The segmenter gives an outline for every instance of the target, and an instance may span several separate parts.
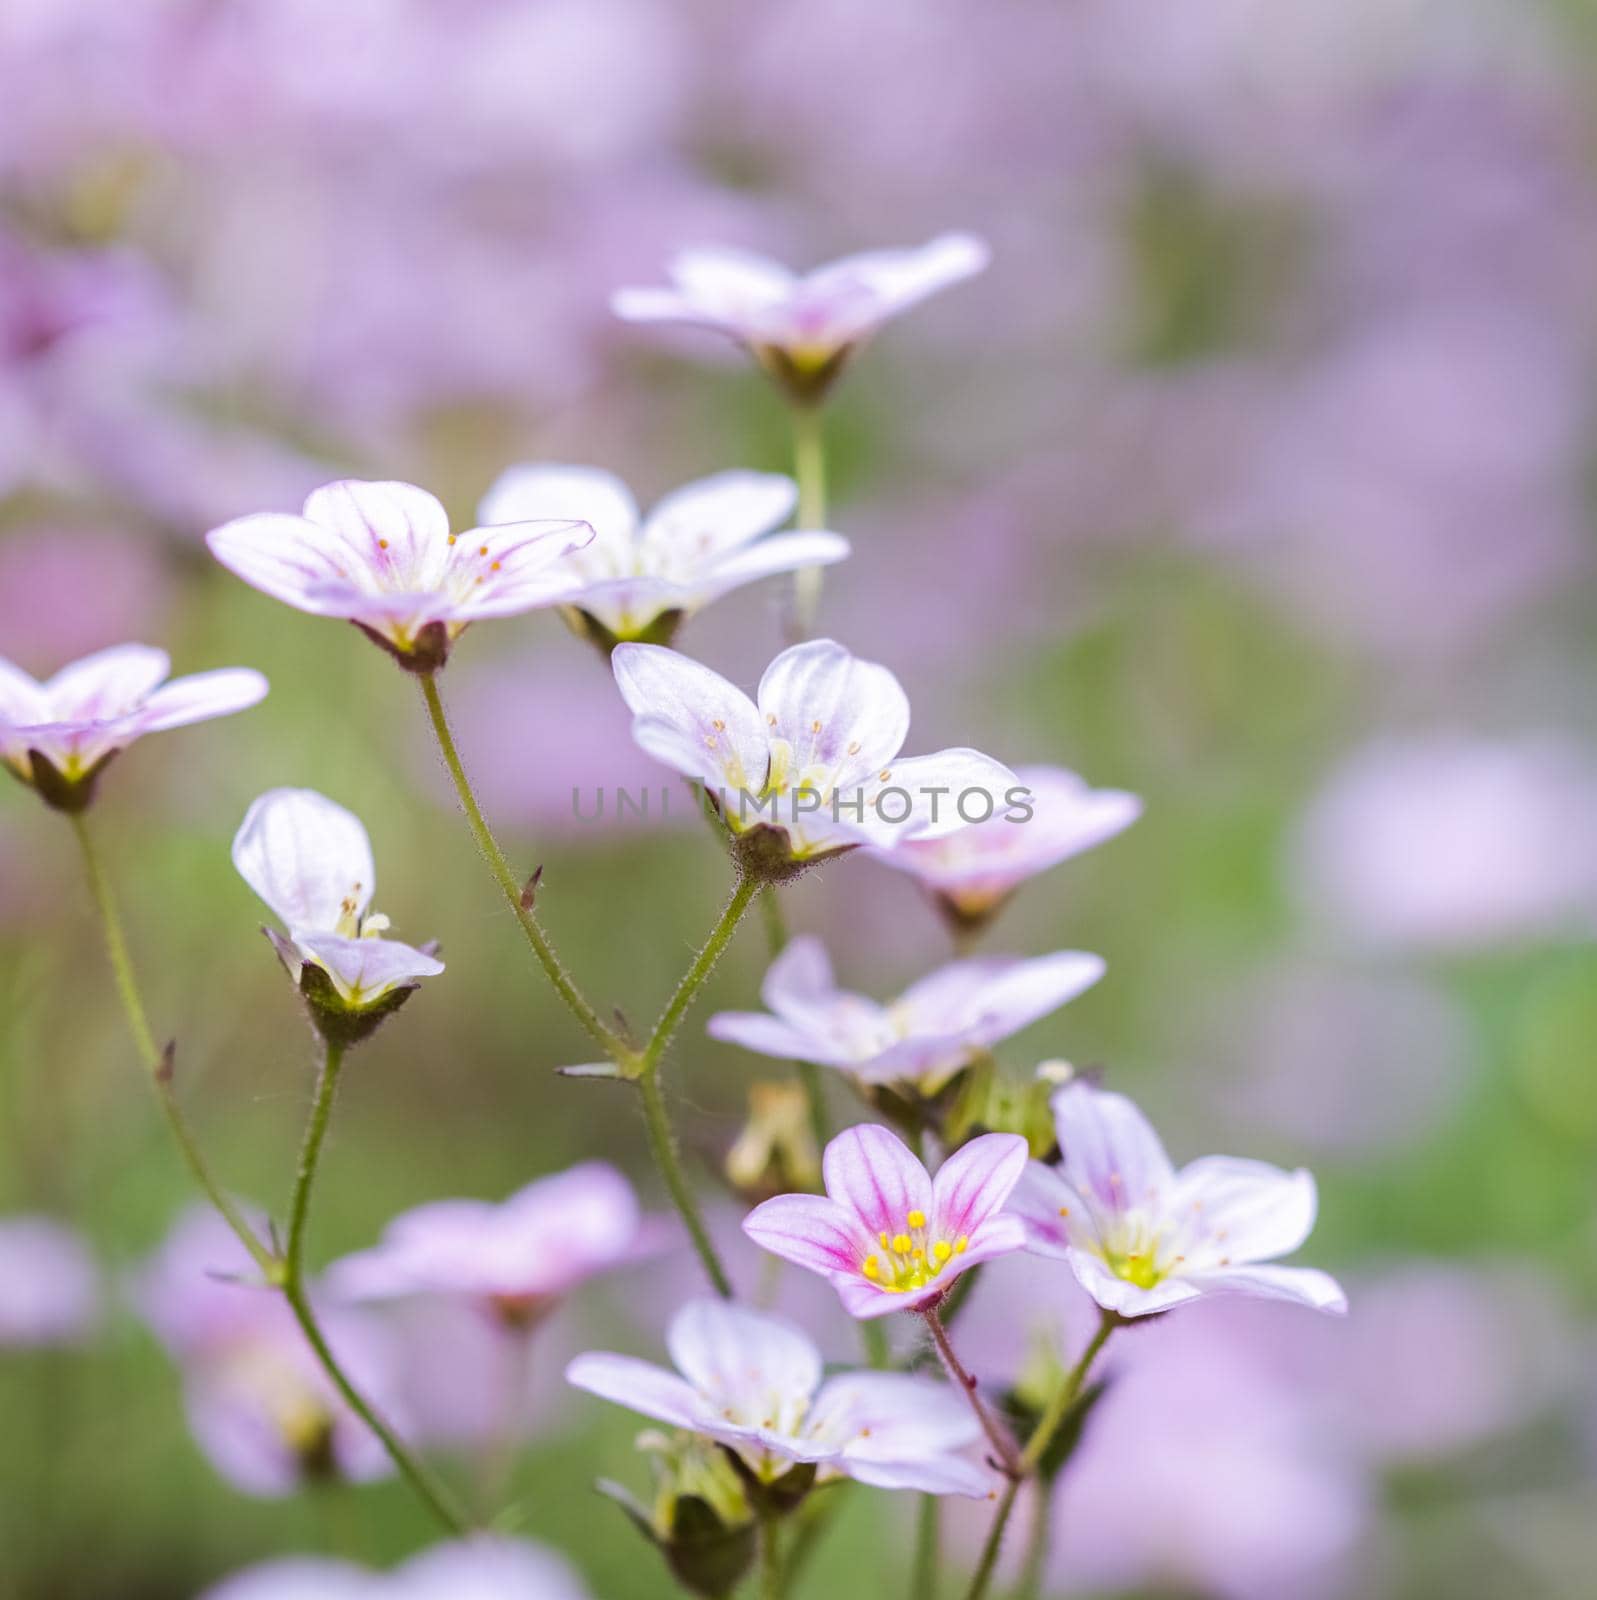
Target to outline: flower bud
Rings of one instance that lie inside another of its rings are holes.
[[[755,1552],[756,1532],[752,1508],[726,1453],[709,1441],[689,1433],[666,1434],[652,1429],[638,1436],[638,1447],[653,1457],[656,1489],[653,1511],[644,1508],[623,1486],[601,1480],[598,1490],[619,1505],[643,1535],[661,1551],[674,1577],[684,1588],[706,1600],[722,1600],[733,1592],[751,1566]]]
[[[724,1168],[728,1180],[746,1202],[752,1206],[781,1193],[817,1191],[820,1184],[820,1155],[810,1122],[808,1100],[802,1086],[792,1082],[756,1082],[749,1091],[749,1119],[727,1155]]]

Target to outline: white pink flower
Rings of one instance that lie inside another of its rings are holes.
[[[947,1159],[933,1178],[899,1138],[882,1126],[862,1125],[844,1131],[829,1143],[823,1158],[824,1196],[793,1194],[778,1196],[755,1208],[743,1222],[744,1232],[764,1249],[830,1280],[848,1312],[860,1320],[923,1307],[939,1299],[961,1273],[981,1262],[1022,1248],[1027,1241],[1020,1219],[1003,1211],[1027,1164],[1027,1143],[1017,1135],[992,1133],[971,1140]]]
[[[792,860],[805,861],[864,843],[885,844],[903,837],[936,837],[963,825],[960,808],[991,813],[1017,782],[1007,767],[973,749],[955,748],[920,757],[899,757],[909,726],[909,703],[898,681],[886,667],[859,659],[834,641],[822,639],[791,647],[770,662],[753,700],[710,668],[659,645],[622,644],[611,659],[623,697],[634,714],[633,735],[642,749],[710,790],[734,836],[783,834],[780,847]]]
[[[731,590],[765,577],[840,562],[850,553],[846,539],[825,531],[771,532],[792,514],[797,494],[792,479],[744,471],[727,471],[689,484],[662,499],[645,519],[626,485],[612,474],[592,468],[525,464],[507,470],[490,489],[477,514],[484,525],[544,519],[580,518],[595,528],[594,542],[571,554],[563,570],[576,573],[576,586],[562,600],[568,611],[590,621],[605,644],[626,639],[665,643],[680,621]]]
[[[928,1094],[980,1054],[1082,993],[1102,977],[1106,965],[1097,955],[1066,951],[1027,960],[1003,958],[949,962],[885,1005],[837,987],[826,951],[819,939],[804,937],[793,940],[767,971],[761,993],[770,1013],[721,1012],[709,1020],[710,1036],[779,1059],[797,1059],[846,1070],[866,1084],[914,1083]]]
[[[807,1335],[786,1320],[723,1301],[691,1301],[672,1319],[667,1342],[676,1373],[624,1354],[592,1353],[579,1356],[566,1370],[572,1384],[640,1413],[719,1442],[735,1451],[760,1482],[776,1481],[795,1465],[815,1465],[820,1480],[847,1476],[878,1487],[985,1497],[993,1488],[991,1475],[959,1453],[978,1441],[981,1429],[964,1398],[941,1382],[904,1374],[847,1373],[824,1380],[821,1355]]]
[[[375,868],[367,832],[354,814],[313,790],[284,788],[266,792],[251,805],[233,841],[232,858],[237,871],[286,926],[286,937],[268,928],[268,936],[297,984],[307,964],[324,973],[344,1006],[362,1009],[445,969],[432,954],[382,936],[389,926],[388,917],[369,911],[375,887]]]
[[[163,650],[129,643],[99,651],[70,664],[42,683],[0,658],[0,760],[25,783],[35,786],[47,800],[66,809],[79,809],[92,798],[93,786],[108,760],[147,733],[174,728],[243,710],[259,702],[269,690],[263,675],[248,668],[219,669],[167,682],[171,662]]]
[[[1291,1301],[1324,1311],[1345,1312],[1346,1298],[1335,1281],[1319,1270],[1268,1264],[1300,1247],[1314,1227],[1317,1189],[1308,1171],[1289,1172],[1258,1161],[1226,1157],[1204,1157],[1176,1171],[1155,1132],[1138,1108],[1124,1096],[1077,1081],[1059,1091],[1052,1102],[1062,1158],[1058,1167],[1032,1162],[1016,1190],[1011,1207],[1025,1223],[1028,1251],[1065,1260],[1100,1307],[1127,1317],[1148,1315],[1209,1294],[1233,1292]]]
[[[611,299],[616,315],[633,322],[687,323],[726,334],[744,344],[758,361],[801,400],[817,399],[836,376],[850,353],[892,318],[935,293],[981,272],[991,257],[986,243],[970,234],[950,232],[918,248],[871,251],[845,257],[801,276],[763,256],[736,249],[705,247],[681,251],[669,265],[670,288],[624,288]]]
[[[383,1300],[414,1296],[442,1296],[476,1302],[506,1321],[526,1327],[590,1277],[645,1256],[654,1244],[654,1231],[641,1213],[635,1193],[618,1171],[603,1162],[589,1162],[531,1184],[500,1204],[468,1199],[447,1200],[416,1207],[391,1221],[377,1247],[345,1258],[328,1271],[329,1286],[351,1300]]]
[[[568,518],[451,532],[447,513],[433,494],[406,483],[345,480],[315,490],[306,500],[302,516],[265,512],[235,519],[206,535],[210,550],[221,563],[260,591],[308,613],[350,620],[409,668],[426,672],[442,664],[454,640],[473,621],[517,614],[558,602],[574,577],[563,559],[594,538],[590,526]]]
[[[1079,775],[1057,766],[1016,767],[1016,781],[1030,792],[1022,804],[934,840],[910,840],[873,854],[881,863],[912,874],[954,920],[964,923],[985,921],[1027,879],[1103,842],[1130,826],[1143,812],[1139,797],[1119,790],[1092,790]]]

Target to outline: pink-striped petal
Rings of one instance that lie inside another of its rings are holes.
[[[759,1204],[742,1222],[743,1233],[761,1247],[794,1264],[823,1274],[857,1273],[870,1248],[870,1241],[854,1213],[829,1198],[789,1193]]]
[[[829,1142],[823,1157],[823,1177],[828,1196],[855,1216],[866,1234],[873,1237],[884,1231],[891,1235],[905,1231],[910,1213],[921,1213],[930,1220],[935,1210],[934,1187],[925,1169],[900,1138],[884,1127],[866,1123],[846,1130]]]
[[[933,1206],[928,1213],[935,1216],[936,1236],[947,1239],[975,1235],[981,1225],[1001,1211],[1025,1170],[1028,1158],[1027,1140],[1015,1134],[990,1133],[969,1141],[943,1163],[933,1184]]]

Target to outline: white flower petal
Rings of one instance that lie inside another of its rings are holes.
[[[572,1385],[673,1426],[696,1430],[701,1429],[710,1413],[690,1383],[657,1365],[624,1355],[594,1352],[578,1356],[568,1365],[565,1376]]]
[[[628,486],[614,474],[595,468],[539,463],[512,466],[497,478],[478,508],[478,519],[484,526],[545,519],[585,521],[596,531],[598,549],[630,548],[637,532],[640,512]]]
[[[1317,1269],[1266,1265],[1251,1265],[1189,1274],[1185,1281],[1204,1292],[1237,1293],[1253,1297],[1282,1300],[1334,1314],[1345,1314],[1348,1308],[1346,1296],[1340,1285],[1329,1275]]]
[[[430,615],[461,622],[507,616],[563,601],[584,581],[577,557],[594,541],[594,530],[587,523],[567,520],[516,522],[462,532],[456,548],[473,552],[467,559],[477,564],[468,589],[445,604],[432,606]]]
[[[784,1320],[726,1301],[704,1299],[688,1303],[673,1318],[666,1340],[674,1365],[715,1410],[729,1410],[744,1423],[801,1415],[822,1379],[821,1355],[806,1333]]]
[[[1307,1170],[1287,1171],[1259,1161],[1215,1155],[1192,1162],[1178,1173],[1170,1201],[1172,1211],[1185,1219],[1183,1252],[1187,1271],[1194,1274],[1234,1262],[1242,1264],[1269,1260],[1298,1250],[1313,1230],[1317,1207],[1316,1185]]]
[[[438,572],[447,559],[449,527],[447,512],[435,496],[417,486],[395,481],[342,480],[312,491],[304,505],[304,519],[336,534],[343,544],[374,567],[390,565],[402,572]]]
[[[359,557],[339,539],[329,537],[326,529],[301,517],[273,512],[240,517],[208,533],[206,542],[215,558],[235,575],[272,598],[316,615],[347,616],[357,607],[359,590],[348,576]]]
[[[370,904],[375,882],[375,868],[368,836],[359,819],[350,811],[312,790],[283,788],[265,792],[249,808],[231,847],[234,865],[250,886],[296,936],[308,933],[332,933],[348,910],[359,919]]]
[[[395,989],[414,985],[419,979],[439,975],[445,970],[444,964],[431,955],[398,941],[381,938],[348,938],[326,933],[299,933],[296,938],[303,955],[327,972],[342,999],[353,1005],[368,1005]]]
[[[908,700],[896,677],[884,666],[858,659],[836,641],[820,639],[786,649],[773,660],[763,676],[755,698],[772,736],[786,740],[791,747],[794,777],[814,768],[828,773],[839,791],[852,791],[896,757],[907,735],[910,717]]]
[[[139,706],[166,677],[171,667],[166,652],[137,643],[100,650],[63,668],[43,686],[56,722],[99,722],[115,720]]]
[[[1063,1158],[1062,1175],[1086,1200],[1113,1213],[1151,1203],[1162,1204],[1174,1181],[1174,1172],[1159,1137],[1137,1106],[1125,1096],[1078,1081],[1058,1091],[1051,1103]]]
[[[209,671],[174,680],[155,691],[146,702],[137,719],[141,732],[159,731],[233,713],[256,704],[266,696],[269,687],[264,675],[251,669],[234,668]]]
[[[623,643],[612,652],[612,666],[625,702],[634,713],[633,736],[642,748],[669,766],[714,788],[743,789],[757,793],[764,783],[769,759],[764,726],[755,705],[727,679],[682,654],[659,646]]]
[[[641,542],[646,552],[668,575],[695,569],[746,545],[784,522],[792,513],[797,496],[795,483],[785,476],[744,471],[727,471],[691,483],[665,496],[652,510],[642,528]]]

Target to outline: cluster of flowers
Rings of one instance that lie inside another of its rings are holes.
[[[798,573],[799,622],[816,602],[815,573],[848,555],[846,541],[820,526],[773,534],[795,507],[793,483],[736,471],[687,486],[643,518],[617,478],[585,469],[526,465],[500,478],[472,530],[454,533],[439,501],[411,484],[339,482],[312,493],[301,516],[267,513],[234,520],[208,536],[215,557],[262,592],[310,613],[350,621],[416,679],[469,822],[546,975],[608,1059],[571,1072],[620,1079],[639,1089],[663,1174],[716,1295],[680,1306],[667,1333],[674,1373],[622,1354],[586,1353],[566,1369],[570,1383],[670,1426],[671,1437],[647,1436],[661,1481],[655,1508],[626,1505],[686,1587],[726,1595],[759,1553],[768,1596],[784,1591],[786,1527],[829,1480],[996,1500],[992,1530],[970,1594],[982,1596],[1019,1486],[1060,1469],[1056,1440],[1086,1404],[1092,1359],[1122,1323],[1227,1290],[1340,1311],[1342,1292],[1323,1272],[1274,1264],[1304,1243],[1315,1219],[1310,1175],[1217,1156],[1177,1169],[1133,1103],[1056,1063],[1018,1087],[997,1075],[991,1049],[1099,981],[1104,963],[1085,953],[953,961],[885,1007],[838,987],[822,943],[801,937],[779,951],[763,985],[767,1012],[717,1015],[709,1033],[761,1054],[840,1071],[880,1117],[821,1141],[827,1106],[816,1088],[756,1119],[731,1160],[751,1207],[742,1231],[770,1254],[825,1278],[861,1324],[901,1311],[919,1317],[948,1377],[876,1369],[826,1376],[811,1338],[784,1319],[737,1302],[676,1156],[657,1081],[671,1037],[753,900],[824,861],[861,848],[918,877],[962,936],[978,934],[1025,879],[1128,826],[1139,804],[1056,770],[1013,769],[969,748],[904,758],[910,705],[893,673],[823,638],[778,653],[752,697],[671,645],[686,617],[730,589],[773,574]],[[230,1477],[265,1493],[333,1472],[359,1479],[395,1465],[456,1534],[467,1528],[451,1497],[409,1449],[362,1303],[422,1297],[463,1303],[518,1339],[592,1274],[636,1260],[659,1241],[620,1175],[595,1165],[540,1181],[502,1205],[447,1200],[399,1217],[379,1244],[308,1283],[302,1257],[312,1186],[342,1058],[445,967],[432,946],[401,943],[373,908],[376,865],[360,819],[314,791],[274,789],[253,802],[233,842],[234,865],[282,924],[268,934],[327,1047],[285,1243],[216,1187],[184,1127],[172,1088],[173,1054],[154,1047],[85,815],[108,763],[143,734],[243,709],[267,692],[260,675],[240,668],[169,682],[163,653],[129,645],[74,664],[44,684],[0,663],[0,758],[78,829],[140,1048],[186,1150],[232,1233],[229,1284],[145,1289],[145,1310],[186,1368],[195,1431]],[[603,1023],[562,966],[536,913],[538,879],[516,881],[482,817],[449,730],[437,678],[470,623],[552,607],[609,656],[640,747],[703,788],[723,827],[736,883],[726,910],[646,1043]],[[733,334],[776,381],[808,442],[818,439],[817,409],[863,342],[889,316],[983,265],[979,243],[954,235],[919,250],[861,255],[802,278],[749,256],[694,251],[676,263],[673,290],[623,293],[622,316],[695,321]],[[957,1357],[949,1329],[977,1267],[1019,1254],[1063,1262],[1102,1311],[1099,1331],[1021,1439]],[[529,1546],[465,1542],[380,1578],[322,1565],[314,1593],[568,1595],[575,1580]],[[307,1567],[297,1563],[223,1585],[229,1600],[308,1592]],[[986,796],[978,821],[944,797]]]

